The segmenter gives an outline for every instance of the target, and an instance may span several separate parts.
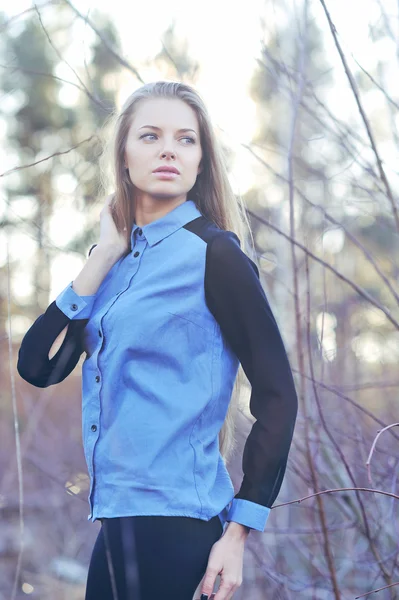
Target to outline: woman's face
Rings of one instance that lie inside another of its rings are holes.
[[[195,112],[190,106],[180,99],[158,98],[151,98],[139,101],[132,118],[125,149],[125,164],[129,169],[130,178],[134,186],[144,195],[157,198],[173,198],[185,200],[188,192],[194,185],[199,172],[202,153],[198,120]],[[179,173],[155,170],[166,167],[174,167]]]

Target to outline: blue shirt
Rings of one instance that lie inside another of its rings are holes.
[[[131,234],[131,251],[114,264],[93,296],[79,296],[70,282],[26,333],[20,347],[17,368],[23,378],[39,388],[61,382],[75,367],[82,353],[86,353],[82,368],[82,433],[85,456],[91,484],[89,493],[90,519],[139,515],[187,516],[207,520],[218,515],[222,523],[234,521],[263,532],[269,513],[282,484],[297,413],[297,398],[292,374],[280,332],[261,284],[256,264],[241,250],[239,238],[232,232],[221,229],[201,213],[194,201],[187,200],[162,217],[141,227],[134,223]],[[255,420],[245,444],[242,463],[244,476],[240,491],[236,494],[220,452],[218,435],[224,421],[240,361],[252,387],[250,409]],[[57,354],[48,360],[48,353],[54,340],[68,323],[67,334]]]

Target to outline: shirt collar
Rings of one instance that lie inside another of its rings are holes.
[[[158,242],[171,234],[192,220],[202,215],[193,200],[186,200],[164,216],[149,223],[141,227],[135,223],[133,225],[131,235],[131,246],[133,249],[134,243],[134,238],[138,229],[141,229],[150,246],[152,246]]]

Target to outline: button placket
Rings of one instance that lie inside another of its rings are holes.
[[[94,488],[96,477],[96,470],[94,462],[94,451],[99,438],[99,429],[101,418],[100,416],[101,410],[100,392],[98,387],[97,389],[96,398],[96,405],[98,401],[98,405],[98,414],[92,414],[92,423],[89,422],[91,441],[91,459],[92,471],[91,475],[92,481],[91,492],[90,490],[89,498],[91,513],[89,518],[92,518],[93,512],[92,502],[94,501],[93,496]],[[125,289],[121,289],[114,298],[109,301],[109,306],[107,306],[101,317],[97,326],[97,333],[99,338],[98,349],[98,353],[100,353],[104,337],[104,333],[102,330],[102,320],[107,313],[110,307],[120,295],[124,293]],[[135,250],[132,257],[136,258],[140,256],[141,251]],[[94,379],[98,384],[101,380],[101,374],[97,374]],[[136,262],[134,269],[136,273],[139,267],[139,262]],[[141,237],[142,233],[141,229],[137,232]],[[99,365],[97,364],[97,370],[99,370]]]
[[[92,496],[94,488],[95,480],[94,454],[94,450],[98,439],[98,435],[92,437],[91,452],[91,464],[92,468],[91,477],[91,484],[90,488],[89,501],[91,512],[89,518],[92,518],[93,510],[92,501],[93,503],[93,496]],[[95,423],[91,423],[90,428],[91,432],[95,433],[98,432],[98,425]],[[101,378],[98,374],[94,377],[96,382],[100,382]],[[99,336],[102,337],[101,329],[98,329]],[[93,414],[93,418],[97,418],[96,417]],[[97,391],[97,396],[99,393]],[[99,419],[99,414],[97,417]]]

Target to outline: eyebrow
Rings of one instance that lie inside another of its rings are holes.
[[[160,131],[162,130],[158,127],[150,125],[145,125],[141,127],[138,129],[146,128],[150,128]],[[178,133],[182,132],[186,132],[191,131],[197,134],[198,133],[194,130],[189,128],[183,128],[178,130]]]

